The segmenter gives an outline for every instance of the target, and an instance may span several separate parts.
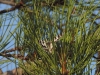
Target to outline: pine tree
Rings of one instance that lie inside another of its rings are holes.
[[[99,8],[99,1],[98,3],[94,5],[94,1],[90,2],[79,1],[75,0],[25,0],[17,0],[15,1],[16,5],[14,6],[9,10],[4,10],[0,12],[2,14],[12,11],[13,11],[18,8],[17,15],[18,21],[16,27],[13,31],[9,31],[9,29],[7,29],[7,30],[9,34],[9,38],[6,33],[1,36],[6,36],[7,41],[4,41],[5,38],[2,38],[0,45],[0,49],[1,51],[0,55],[7,58],[9,60],[16,63],[15,60],[19,61],[18,62],[18,66],[23,69],[23,71],[24,75],[92,75],[91,72],[94,68],[90,68],[93,67],[91,64],[94,60],[91,59],[96,56],[93,55],[95,54],[99,51],[100,45],[100,26],[96,24],[95,20],[99,18],[99,14],[95,15],[94,16],[93,11]],[[5,47],[11,43],[10,39],[13,38],[15,48],[13,48],[9,50],[5,50]],[[3,27],[3,19],[1,14],[1,24]],[[11,52],[13,51],[17,51],[17,52],[13,54]],[[14,18],[12,15],[8,14],[5,15],[11,15],[13,19]],[[11,27],[9,24],[7,28]],[[13,14],[12,12],[10,13],[14,15],[15,13]],[[97,71],[98,73],[98,68]]]

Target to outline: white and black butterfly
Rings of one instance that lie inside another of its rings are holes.
[[[52,41],[50,41],[40,40],[39,42],[44,49],[45,50],[50,52],[51,54],[52,52],[53,46]],[[59,35],[55,37],[53,41],[53,42],[57,42],[61,36],[62,35]]]

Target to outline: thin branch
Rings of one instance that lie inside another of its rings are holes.
[[[10,54],[0,53],[0,56],[7,57],[8,58],[9,57],[21,59],[25,60],[25,57],[23,55],[19,54]],[[28,58],[27,57],[27,59],[28,59]]]
[[[4,50],[4,51],[0,53],[7,53],[12,52],[18,50],[16,51],[21,51],[22,49],[22,47],[14,47],[16,48],[12,48],[8,50]]]
[[[0,57],[1,56],[9,58],[10,57],[19,59],[24,60],[29,60],[30,58],[26,56],[26,57],[20,54],[11,54],[9,52],[17,51],[21,51],[22,49],[22,47],[14,47],[16,48],[12,48],[8,50],[4,50],[4,51],[0,53]],[[8,52],[9,54],[7,54]]]
[[[0,4],[1,3],[9,5],[14,6],[16,5],[16,3],[12,1],[0,0]]]
[[[20,2],[11,8],[3,10],[0,11],[0,14],[6,13],[12,11],[16,10],[17,9],[21,9],[19,8],[23,7],[23,3],[21,2]]]

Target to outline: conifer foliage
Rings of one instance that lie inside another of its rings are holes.
[[[24,75],[92,75],[93,71],[95,65],[91,65],[91,63],[95,61],[96,63],[95,59],[92,59],[93,57],[97,59],[98,58],[94,55],[99,51],[100,47],[100,25],[96,23],[96,19],[100,18],[99,13],[96,15],[93,14],[93,11],[99,8],[100,3],[99,2],[92,1],[86,2],[82,0],[79,1],[75,0],[15,0],[11,0],[8,4],[12,6],[11,8],[5,10],[5,9],[0,11],[0,14],[5,15],[9,15],[13,17],[11,18],[14,19],[14,14],[16,14],[12,12],[16,12],[18,20],[16,26],[13,31],[8,30],[10,29],[8,28],[14,26],[9,24],[7,30],[9,34],[9,38],[6,33],[2,33],[3,38],[5,36],[7,40],[5,42],[5,38],[1,39],[0,47],[1,53],[0,51],[0,56],[2,56],[6,58],[11,61],[5,61],[5,63],[8,62],[13,62],[21,68],[22,71]],[[15,47],[10,49],[5,49],[11,42],[12,41],[14,42],[13,46]],[[97,70],[94,74],[99,74],[99,61],[97,65]],[[3,25],[4,24],[2,19],[3,19],[1,15],[1,20],[2,20],[0,28],[2,29]],[[0,0],[1,3],[5,3],[6,4],[4,1]],[[15,60],[17,60],[18,65],[15,61]],[[6,2],[9,0],[5,0]],[[18,9],[17,10],[17,11],[14,10]],[[12,40],[9,39],[13,38],[12,39]],[[11,14],[6,14],[9,13]]]

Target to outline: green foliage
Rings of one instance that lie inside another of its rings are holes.
[[[94,22],[99,16],[98,14],[96,17],[92,17],[92,13],[97,7],[99,3],[93,7],[93,3],[88,3],[91,4],[87,7],[82,4],[82,2],[76,4],[76,1],[72,0],[64,0],[64,4],[63,5],[58,2],[57,5],[54,5],[52,1],[52,3],[49,3],[49,0],[39,1],[41,0],[32,0],[30,4],[32,6],[26,6],[26,7],[21,9],[18,13],[18,17],[19,19],[18,24],[13,33],[12,31],[11,34],[13,35],[15,34],[14,38],[15,42],[15,46],[21,46],[23,47],[23,51],[20,53],[24,55],[27,54],[31,56],[30,61],[26,61],[24,62],[20,60],[18,60],[19,62],[19,66],[24,70],[26,75],[62,75],[66,74],[71,75],[90,75],[91,73],[91,64],[93,55],[99,50],[100,46],[100,25],[95,26]],[[40,45],[39,40],[46,40],[46,42],[52,42],[53,46],[52,53],[47,52],[44,48]],[[56,42],[54,42],[54,37],[55,37],[60,34],[62,35],[60,39]],[[36,51],[36,57],[33,57],[35,56],[30,54],[35,53]],[[43,6],[41,3],[45,2],[46,6]],[[86,25],[88,22],[88,26]],[[54,0],[53,0],[54,2],[56,1]],[[29,11],[30,9],[31,11],[31,12]],[[7,46],[9,44],[8,42]],[[64,64],[64,68],[63,66]]]

